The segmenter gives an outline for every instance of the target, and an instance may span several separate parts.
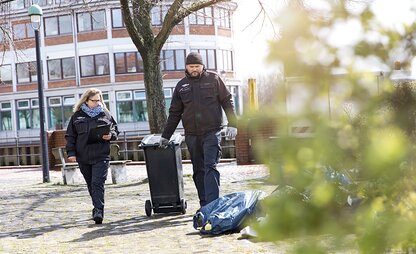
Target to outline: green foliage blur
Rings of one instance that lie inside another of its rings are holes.
[[[267,215],[265,219],[255,225],[261,239],[271,241],[289,241],[293,243],[292,253],[332,253],[341,250],[369,253],[414,252],[416,248],[416,97],[416,82],[407,80],[392,80],[389,72],[371,72],[357,66],[357,62],[370,61],[393,67],[394,61],[401,60],[403,68],[409,66],[415,51],[413,39],[416,34],[415,25],[403,25],[403,29],[395,30],[383,27],[378,23],[369,6],[372,1],[364,1],[357,7],[360,1],[324,1],[331,7],[322,12],[298,5],[300,1],[288,1],[287,6],[279,13],[276,23],[280,30],[280,40],[270,42],[270,60],[283,62],[286,77],[299,77],[294,82],[287,81],[278,88],[275,105],[245,114],[244,122],[252,134],[271,122],[275,127],[273,138],[258,138],[253,141],[258,160],[267,164],[271,171],[270,181],[278,186],[277,191],[260,203]],[[338,46],[328,39],[333,31],[349,21],[360,25],[363,36],[352,43]],[[292,134],[291,127],[301,122],[313,127],[313,134],[302,138]],[[288,115],[288,98],[290,94],[302,109]],[[295,82],[306,92],[307,96],[295,96],[300,90],[290,90]]]

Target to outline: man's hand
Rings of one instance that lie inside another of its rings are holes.
[[[108,134],[106,134],[102,136],[102,140],[103,139],[107,141],[111,140],[112,134],[110,133]]]
[[[67,158],[69,162],[76,162],[76,157],[75,156],[71,156]]]
[[[237,134],[237,128],[233,127],[227,127],[226,132],[226,138],[230,140],[235,139],[235,138]]]
[[[159,143],[159,147],[165,149],[167,148],[169,144],[169,140],[163,137],[161,137]]]

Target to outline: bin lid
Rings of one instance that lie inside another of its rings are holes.
[[[147,135],[142,139],[141,144],[143,146],[158,146],[161,136],[161,134],[151,134]],[[174,145],[179,145],[181,144],[183,140],[183,136],[179,133],[174,133],[171,137],[169,141],[171,143],[176,144]]]

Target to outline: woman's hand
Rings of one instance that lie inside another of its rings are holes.
[[[71,162],[76,162],[76,157],[74,156],[70,156],[69,158],[68,156],[68,161]]]
[[[109,134],[106,134],[102,136],[103,139],[109,141],[110,140],[112,136],[110,132]]]

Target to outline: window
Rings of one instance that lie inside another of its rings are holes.
[[[142,121],[148,121],[147,105],[146,98],[144,90],[137,90],[135,91],[127,91],[117,92],[116,95],[117,116],[118,122],[123,123],[128,123]]]
[[[12,84],[12,74],[11,65],[1,65],[0,68],[0,85],[11,84]]]
[[[2,24],[0,24],[0,27],[1,25],[2,29],[0,29],[0,43],[5,44],[9,41],[9,36],[11,36],[11,34],[12,34],[8,25],[9,24],[4,23]]]
[[[240,112],[239,109],[240,106],[238,98],[239,98],[238,87],[239,86],[230,86],[229,89],[230,93],[231,93],[234,105],[234,108],[236,113]]]
[[[57,5],[72,4],[75,2],[72,0],[55,0],[55,4]]]
[[[206,69],[213,70],[217,70],[216,65],[215,50],[213,49],[196,49],[198,50],[193,50],[191,51],[195,51],[201,54],[202,58],[204,64]]]
[[[146,97],[145,90],[135,90],[133,91],[121,91],[116,93],[117,120],[120,123],[124,123],[141,122],[148,121],[147,102]],[[171,102],[173,93],[172,88],[165,88],[164,91],[166,107],[166,113],[167,115]]]
[[[134,105],[134,116],[135,116],[134,120],[135,122],[139,121],[147,121],[148,119],[147,104],[145,92],[144,90],[140,90],[138,91],[134,91],[134,99],[133,103]]]
[[[48,105],[49,121],[49,125],[50,129],[62,129],[68,125],[71,115],[72,117],[73,111],[73,107],[76,102],[74,96],[63,96],[61,97],[52,97],[48,98]]]
[[[11,107],[11,103],[9,102],[1,102],[0,105],[0,130],[3,131],[7,131],[12,130],[12,122]]]
[[[133,122],[133,109],[132,92],[130,91],[125,91],[121,92],[117,92],[116,95],[116,99],[117,117],[117,121],[120,123],[126,123]]]
[[[137,52],[128,52],[124,53],[114,53],[116,74],[127,73],[143,73],[144,69],[143,68],[143,61],[140,54]]]
[[[115,65],[116,74],[121,73],[126,73],[126,59],[125,53],[114,53],[114,63],[116,66]]]
[[[62,118],[63,126],[61,127],[67,126],[71,117],[73,113],[73,107],[75,104],[76,103],[75,98],[74,96],[64,96],[63,99],[63,108],[62,106],[63,114],[63,120]]]
[[[22,9],[28,6],[25,6],[25,0],[14,0],[16,1],[11,1],[11,9],[14,10]]]
[[[161,58],[161,65],[160,63],[161,70],[171,71],[172,70],[185,70],[185,50],[162,50],[160,58]]]
[[[57,80],[76,77],[75,76],[75,62],[73,57],[69,58],[59,59],[49,60],[47,61],[48,67],[48,74],[49,80]]]
[[[228,50],[218,50],[218,62],[217,60],[218,65],[218,69],[222,71],[222,70],[227,71],[231,71],[234,69],[233,66],[233,55],[232,51]]]
[[[68,34],[72,34],[72,20],[70,15],[63,15],[65,16],[52,17],[48,17],[44,19],[45,27],[45,36],[61,35]]]
[[[116,8],[118,9],[111,9],[112,21],[112,28],[123,28],[125,27],[124,18],[122,12],[120,8]],[[133,11],[130,7],[130,12],[132,13]]]
[[[231,23],[230,19],[231,15],[230,10],[222,8],[216,8],[215,11],[215,16],[219,27],[230,28],[231,28]]]
[[[176,69],[181,70],[185,70],[185,54],[186,54],[185,50],[175,50],[175,63]]]
[[[32,2],[35,3],[39,5],[40,6],[47,6],[48,4],[52,4],[52,1],[50,0],[39,0]],[[48,3],[49,2],[51,3]]]
[[[113,9],[111,10],[112,20],[112,28],[121,28],[125,27],[122,14],[121,9]]]
[[[20,63],[16,64],[17,79],[17,83],[23,83],[36,82],[37,80],[36,62],[28,62],[26,63]]]
[[[161,26],[166,15],[168,11],[171,6],[169,5],[164,5],[160,6],[156,6],[152,8],[151,13],[151,21],[152,25],[157,26]]]
[[[165,88],[164,91],[165,102],[166,108],[165,107],[166,113],[167,116],[169,113],[169,109],[171,104],[173,91],[172,92],[172,88]]]
[[[169,5],[165,5],[167,4],[163,5],[162,5],[160,9],[161,9],[161,12],[162,22],[164,21],[164,17],[166,16],[168,11],[171,6]]]
[[[152,25],[161,25],[163,20],[161,14],[161,8],[160,6],[156,6],[152,8],[151,13],[151,21]]]
[[[77,14],[78,32],[90,31],[99,30],[104,30],[105,28],[105,12],[106,11],[103,10],[99,11],[95,11],[91,12],[79,13]]]
[[[192,25],[213,25],[213,8],[211,7],[207,7],[205,8],[200,10],[189,15],[189,23]]]
[[[19,24],[14,24],[13,27],[13,36],[15,40],[31,38],[34,38],[34,29],[32,28],[30,23],[23,23]]]
[[[81,77],[108,75],[109,73],[109,63],[108,54],[97,54],[99,55],[82,56],[80,57]]]
[[[27,129],[40,128],[40,121],[39,106],[38,99],[28,99],[24,100],[19,100],[16,102],[17,104],[18,129]]]
[[[44,18],[45,30],[45,36],[56,35],[60,34],[59,33],[58,18],[56,17],[47,17],[49,18]]]
[[[100,75],[109,74],[109,63],[108,54],[103,54],[99,55],[96,55],[94,56],[95,60],[95,73],[96,75]]]
[[[138,54],[135,52],[129,52],[131,53],[126,53],[126,58],[125,56],[126,62],[127,73],[128,72],[136,72],[137,70],[137,58]]]
[[[174,70],[175,68],[175,62],[174,51],[172,50],[165,50],[162,52],[163,56],[163,60],[164,70]]]
[[[102,92],[103,98],[103,100],[108,110],[110,110],[109,95],[108,93]]]

